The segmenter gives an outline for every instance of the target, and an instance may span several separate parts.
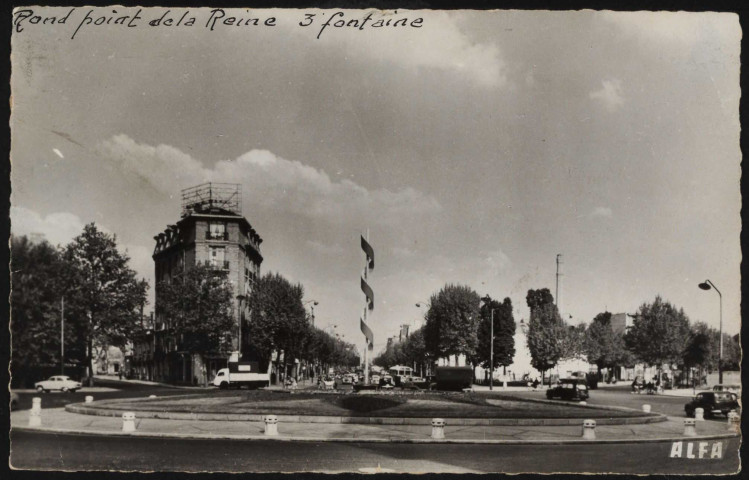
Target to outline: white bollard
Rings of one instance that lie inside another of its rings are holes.
[[[690,418],[686,418],[684,421],[684,436],[690,436],[692,437],[697,435],[696,433],[695,424],[695,420]]]
[[[503,381],[503,388],[506,389],[507,387],[507,381],[505,381],[507,380]]]
[[[133,432],[136,430],[135,421],[135,416],[134,412],[124,412],[122,415],[123,424],[122,425],[122,432]]]
[[[583,423],[583,427],[582,438],[586,440],[596,440],[595,430],[596,426],[596,421],[591,419],[586,419]]]
[[[695,411],[695,421],[704,421],[704,409],[702,408],[696,408]]]
[[[587,402],[585,401],[581,401],[580,400],[579,405],[583,405],[583,406],[587,405]]]
[[[268,415],[264,417],[265,427],[265,435],[274,436],[278,435],[277,425],[278,419],[276,415]]]
[[[85,403],[92,403],[93,401],[93,396],[86,396],[85,399]]]
[[[28,427],[39,427],[42,425],[41,412],[41,397],[34,397],[32,400],[32,408],[30,412]]]
[[[651,411],[651,405],[647,404],[643,404],[642,407],[642,411],[646,413],[650,413]]]
[[[728,427],[728,431],[738,433],[740,429],[740,424],[741,418],[739,414],[733,409],[728,415],[728,421],[727,423]]]
[[[432,429],[431,438],[436,439],[445,439],[444,430],[445,424],[445,420],[441,418],[434,418],[431,423]]]

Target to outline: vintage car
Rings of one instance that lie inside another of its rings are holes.
[[[74,392],[82,387],[81,383],[71,379],[67,376],[61,375],[53,376],[46,380],[35,383],[35,387],[38,392],[48,392],[54,390],[58,390],[64,392]]]
[[[738,397],[735,393],[727,392],[711,392],[707,391],[698,393],[689,403],[685,404],[685,412],[688,417],[694,417],[696,408],[702,408],[704,411],[704,416],[709,417],[715,414],[722,414],[727,416],[730,411],[739,408]]]
[[[713,387],[713,391],[716,392],[730,392],[739,394],[741,390],[741,385],[722,384],[718,384]]]
[[[563,400],[585,400],[589,398],[589,392],[585,380],[581,379],[560,379],[556,385],[554,385],[547,390],[546,395],[547,399],[559,398]]]

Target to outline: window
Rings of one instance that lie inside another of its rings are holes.
[[[226,231],[226,224],[222,222],[210,222],[209,225],[208,238],[216,240],[227,240]]]

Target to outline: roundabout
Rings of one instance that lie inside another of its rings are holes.
[[[667,417],[654,413],[646,413],[631,409],[582,405],[574,403],[520,398],[511,396],[473,392],[444,392],[398,391],[364,394],[318,391],[259,390],[255,391],[214,391],[198,394],[165,397],[107,400],[66,405],[67,412],[88,415],[119,417],[126,412],[133,412],[140,418],[150,418],[182,420],[229,421],[262,421],[266,415],[275,415],[283,423],[387,424],[408,425],[427,425],[434,418],[445,418],[450,425],[523,425],[550,426],[581,425],[584,419],[593,419],[600,425],[627,425],[663,422]]]

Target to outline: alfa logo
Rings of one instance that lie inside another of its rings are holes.
[[[670,458],[705,459],[705,458],[716,459],[722,459],[723,446],[723,442],[673,442],[670,453]]]

